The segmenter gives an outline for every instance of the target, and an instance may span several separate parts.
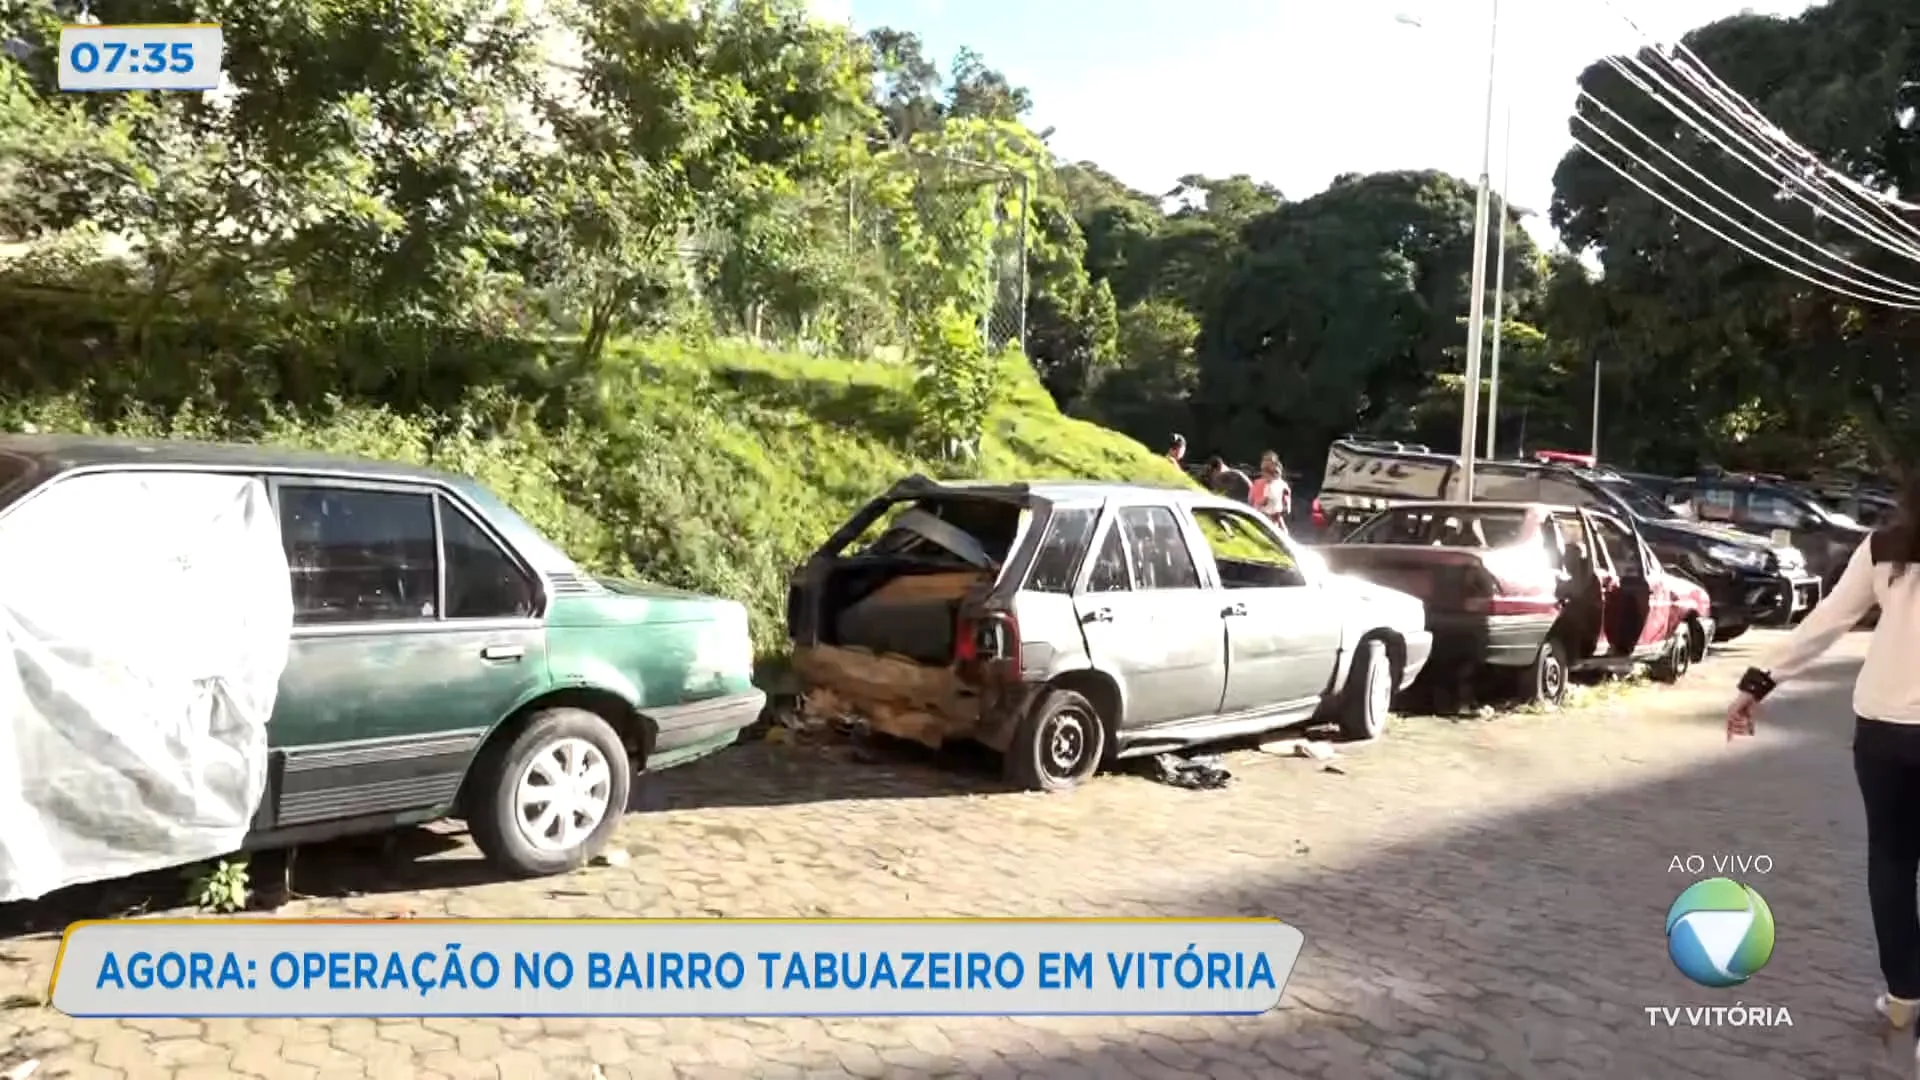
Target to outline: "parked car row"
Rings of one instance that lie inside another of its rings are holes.
[[[1611,508],[1542,499],[1388,507],[1330,548],[1307,547],[1243,504],[1203,492],[1101,483],[946,483],[904,478],[858,511],[791,574],[786,623],[807,708],[861,716],[874,730],[936,746],[965,739],[1000,752],[1008,779],[1034,791],[1073,788],[1110,763],[1318,720],[1360,740],[1385,733],[1396,697],[1428,672],[1486,665],[1514,673],[1527,697],[1557,703],[1573,671],[1648,663],[1661,678],[1679,678],[1714,638],[1718,613],[1707,588],[1667,568],[1644,521]],[[152,522],[115,532],[124,560],[89,544],[63,556],[61,538],[98,535],[130,477],[148,486],[218,478],[254,519],[253,583],[284,573],[292,620],[284,668],[278,673],[245,848],[276,847],[452,816],[465,819],[485,856],[510,873],[543,875],[580,865],[604,843],[627,806],[633,777],[725,748],[764,711],[742,604],[590,575],[473,480],[406,466],[249,447],[53,436],[0,437],[0,538],[38,537],[33,573],[58,582],[97,574],[99,559],[150,565]],[[27,771],[20,801],[42,825],[107,792],[132,802],[147,797],[134,757],[66,754],[52,770]],[[13,722],[58,723],[59,709],[36,699]],[[106,652],[133,647],[102,628]],[[59,685],[15,692],[62,696]]]
[[[1824,593],[1825,583],[1799,548],[1783,538],[1735,527],[1735,523],[1699,520],[1621,474],[1591,464],[1583,455],[1549,455],[1547,459],[1476,462],[1473,499],[1564,506],[1600,512],[1632,527],[1668,572],[1686,577],[1707,590],[1715,613],[1718,640],[1732,640],[1754,626],[1791,625],[1810,611]],[[1314,504],[1314,515],[1326,542],[1337,542],[1377,512],[1394,504],[1463,499],[1461,465],[1455,456],[1337,441],[1330,449],[1320,494]]]

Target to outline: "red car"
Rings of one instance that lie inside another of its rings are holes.
[[[1365,522],[1341,543],[1318,549],[1333,569],[1423,598],[1435,650],[1426,670],[1440,679],[1488,666],[1513,672],[1528,699],[1556,705],[1564,698],[1569,673],[1583,669],[1625,670],[1644,662],[1662,681],[1678,680],[1705,652],[1714,630],[1709,598],[1699,584],[1667,572],[1631,524],[1600,511],[1542,504],[1434,502],[1395,506]]]

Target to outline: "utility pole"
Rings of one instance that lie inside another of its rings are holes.
[[[1510,98],[1505,107],[1505,132],[1503,138],[1503,172],[1499,193],[1499,204],[1496,225],[1494,304],[1492,318],[1493,335],[1489,351],[1490,378],[1488,390],[1486,455],[1490,460],[1497,457],[1498,415],[1500,360],[1503,337],[1503,315],[1506,235],[1508,227],[1509,207],[1508,194],[1510,190],[1512,105]]]
[[[1471,500],[1474,495],[1480,369],[1485,327],[1486,268],[1488,248],[1491,155],[1494,127],[1494,104],[1497,76],[1498,40],[1498,0],[1490,0],[1489,52],[1481,169],[1476,200],[1474,241],[1462,425],[1459,445],[1463,486],[1461,498]]]
[[[1594,361],[1593,384],[1591,414],[1591,435],[1590,454],[1598,463],[1600,446],[1600,419],[1602,359],[1596,354]]]

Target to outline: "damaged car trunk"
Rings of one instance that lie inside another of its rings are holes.
[[[857,513],[797,571],[789,592],[788,616],[795,668],[806,686],[805,707],[809,713],[830,718],[855,717],[876,731],[936,748],[953,739],[1002,742],[980,723],[1007,689],[1020,687],[1018,634],[1010,612],[995,612],[991,597],[1032,515],[1018,488],[943,485],[915,476],[901,482]]]

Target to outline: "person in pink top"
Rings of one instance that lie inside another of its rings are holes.
[[[1291,496],[1290,487],[1284,477],[1283,467],[1275,452],[1267,451],[1262,455],[1259,477],[1252,482],[1250,502],[1254,508],[1270,519],[1284,531],[1287,527],[1286,517],[1291,511]]]

